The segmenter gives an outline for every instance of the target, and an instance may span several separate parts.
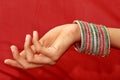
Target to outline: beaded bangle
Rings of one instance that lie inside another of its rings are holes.
[[[80,44],[80,43],[76,43],[75,46],[75,50],[76,49],[78,50],[76,51],[83,52],[84,51],[85,41],[85,33],[83,25],[80,21],[76,21],[75,24],[76,22],[79,26],[81,34],[81,48],[79,45],[79,47],[76,47],[77,46]]]
[[[89,52],[90,46],[90,37],[91,33],[90,35],[90,30],[88,26],[88,23],[87,22],[83,22],[83,24],[86,30],[86,41],[85,50],[86,55],[87,54],[91,53]]]
[[[81,27],[82,31],[81,30],[82,34],[81,32],[82,36],[83,39],[80,41],[82,42],[81,45],[81,52],[84,52],[85,48],[86,38],[85,34],[86,35],[85,31],[85,27],[83,25],[81,21],[79,21],[79,23]]]
[[[104,36],[102,32],[101,27],[98,25],[96,25],[97,31],[98,29],[99,39],[99,49],[98,54],[102,56],[102,52],[104,45],[103,47],[104,42],[103,38],[104,39],[103,35]]]
[[[94,40],[95,35],[94,34],[94,30],[91,25],[90,23],[89,26],[91,34],[91,45],[90,50],[90,54],[93,54],[94,52],[94,46],[95,42],[94,44],[95,38]]]
[[[105,43],[104,54],[103,56],[107,56],[109,53],[110,48],[110,44],[109,35],[106,27],[102,25],[101,29],[102,28],[103,29],[105,38],[104,39]]]
[[[95,25],[96,24],[92,24],[93,27],[95,31],[96,41],[96,43],[95,47],[96,47],[95,51],[95,55],[98,55],[99,45],[99,40],[100,42],[99,38],[98,31]]]
[[[78,42],[74,44],[74,48],[78,51],[83,53],[95,55],[106,56],[109,54],[110,50],[110,40],[108,32],[106,27],[102,25],[98,25],[90,23],[88,23],[84,21],[75,20],[74,23],[78,24],[78,25],[80,29],[81,38],[81,42]]]

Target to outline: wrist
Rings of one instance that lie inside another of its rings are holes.
[[[68,36],[70,41],[72,44],[76,42],[79,42],[81,38],[80,29],[78,25],[79,24],[64,24],[66,25],[62,25],[64,26],[63,31],[66,35],[66,38]]]
[[[73,25],[73,29],[75,40],[75,42],[79,42],[81,40],[80,29],[78,25],[79,24],[71,24]]]

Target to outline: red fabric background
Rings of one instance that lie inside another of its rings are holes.
[[[45,32],[46,32],[50,29],[58,25],[64,24],[67,23],[72,23],[73,20],[77,19],[95,23],[99,24],[103,24],[110,27],[114,27],[119,28],[120,26],[120,0],[68,0],[0,0],[0,80],[53,80],[104,80],[120,80],[120,50],[112,49],[111,50],[110,56],[106,57],[107,58],[96,57],[82,54],[78,54],[73,48],[73,47],[70,48],[55,66],[48,66],[40,68],[29,70],[24,70],[18,69],[8,66],[3,63],[4,58],[12,58],[11,52],[9,47],[12,44],[19,46],[19,50],[23,48],[24,38],[25,38],[25,34],[29,33],[31,34],[33,30],[35,30],[39,31],[40,38]]]

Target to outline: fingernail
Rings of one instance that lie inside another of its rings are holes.
[[[10,47],[12,52],[14,51],[15,46],[13,45]]]
[[[33,31],[33,35],[35,35],[37,32],[38,31]]]
[[[30,37],[29,33],[28,35],[27,33],[25,40],[26,41],[28,41]]]
[[[7,63],[8,62],[7,58],[5,61],[4,59],[4,63]]]
[[[37,31],[36,30],[32,31],[36,33]]]

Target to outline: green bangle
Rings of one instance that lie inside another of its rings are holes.
[[[110,41],[108,32],[106,27],[102,25],[103,26],[101,26],[104,32],[105,38],[105,47],[104,56],[107,56],[109,52],[110,46]]]
[[[80,29],[81,41],[74,44],[74,48],[78,51],[84,53],[88,52],[86,53],[90,54],[95,55],[107,56],[109,54],[110,50],[110,41],[109,34],[106,27],[102,25],[98,25],[91,23],[87,23],[86,25],[86,22],[77,20],[73,22],[76,23],[77,23]]]
[[[85,48],[86,41],[85,30],[83,25],[81,21],[79,21],[79,23],[81,28],[81,32],[82,36],[81,34],[82,37],[81,40],[82,38],[81,43],[81,52],[84,52]]]
[[[96,48],[95,52],[95,55],[98,55],[99,49],[99,45],[100,43],[98,31],[95,24],[92,24],[93,27],[95,32],[96,37],[95,41],[96,40],[95,48],[96,46],[95,50]]]
[[[78,25],[80,29],[81,38],[81,42],[77,43],[74,44],[75,49],[80,52],[84,52],[85,40],[85,36],[84,27],[80,21],[79,20],[75,20],[74,23],[78,24]]]
[[[90,50],[90,54],[93,54],[94,50],[94,35],[93,30],[91,24],[88,24],[90,29],[91,35],[91,43]]]

